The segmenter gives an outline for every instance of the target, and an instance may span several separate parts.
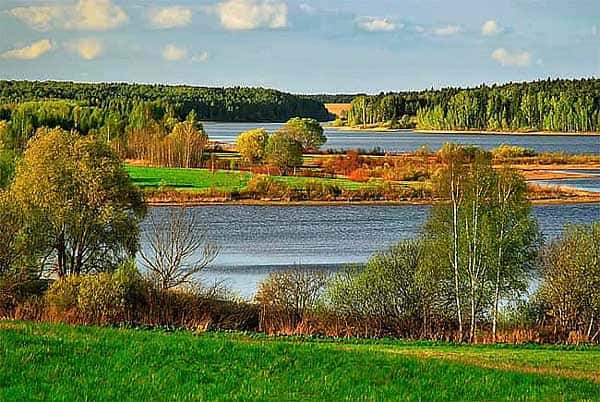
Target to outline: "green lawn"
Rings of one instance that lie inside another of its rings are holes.
[[[207,169],[192,169],[149,167],[145,167],[126,165],[126,169],[134,183],[144,188],[157,188],[162,185],[179,190],[200,190],[215,189],[225,191],[241,190],[253,175],[246,172],[218,170],[213,173]],[[355,189],[370,185],[343,179],[332,179],[280,176],[274,176],[275,180],[288,184],[292,188],[302,189],[308,181],[319,181],[335,185],[341,189]]]
[[[210,170],[204,169],[193,169],[150,167],[145,167],[126,165],[125,167],[133,181],[142,188],[157,188],[161,186],[165,186],[181,190],[205,190],[213,188],[225,191],[230,191],[239,190],[245,186],[252,175],[250,173],[242,172],[217,170],[213,174]]]
[[[435,345],[430,343],[347,341],[301,341],[297,339],[218,333],[195,335],[188,332],[166,333],[155,331],[107,329],[0,321],[0,401],[46,400],[258,400],[289,401],[309,400],[326,401],[351,400],[466,400],[600,400],[600,349],[574,350],[551,348]]]

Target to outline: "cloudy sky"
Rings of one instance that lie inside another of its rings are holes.
[[[247,85],[272,87],[299,93],[334,92],[377,92],[383,90],[402,90],[524,80],[552,77],[600,77],[600,0],[178,0],[0,0],[0,79],[49,79],[83,81],[117,81],[171,83],[218,86]]]

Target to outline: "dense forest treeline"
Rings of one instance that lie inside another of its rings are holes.
[[[202,121],[283,122],[297,116],[314,118],[323,121],[328,120],[329,115],[321,102],[271,89],[238,87],[226,88],[214,88],[204,87],[117,83],[87,83],[44,81],[0,81],[0,103],[11,104],[52,99],[60,99],[74,101],[82,106],[97,107],[104,111],[110,111],[124,104],[147,102],[158,103],[171,108],[176,117],[182,120],[193,110]]]
[[[449,88],[416,92],[394,93],[383,93],[371,96],[357,96],[352,101],[352,106],[347,116],[348,125],[380,124],[399,121],[405,116],[416,116],[417,127],[421,129],[442,130],[529,131],[591,132],[600,130],[600,79],[567,80],[559,79],[489,86],[485,85],[469,89]]]

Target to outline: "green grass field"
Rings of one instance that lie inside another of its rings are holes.
[[[212,189],[227,191],[241,190],[247,183],[253,175],[246,172],[217,170],[214,173],[207,169],[192,169],[149,167],[145,167],[126,165],[126,169],[133,181],[142,188],[157,188],[162,186],[180,190],[198,191]],[[288,185],[293,188],[302,189],[308,181],[319,181],[335,185],[341,189],[355,189],[370,185],[365,183],[359,183],[344,179],[333,179],[280,176],[274,176],[275,180]]]
[[[355,400],[437,400],[467,401],[488,400],[600,400],[600,349],[563,349],[555,347],[469,346],[437,345],[430,343],[355,341],[315,341],[237,334],[211,333],[196,335],[188,332],[166,333],[155,331],[111,329],[0,321],[0,401],[46,400],[262,400],[285,401],[313,400],[322,401]]]

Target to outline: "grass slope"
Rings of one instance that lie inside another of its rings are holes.
[[[227,191],[241,190],[248,182],[253,175],[247,172],[216,170],[214,173],[207,169],[190,169],[174,168],[148,167],[125,165],[126,169],[133,181],[142,188],[156,188],[164,186],[180,190],[198,191],[212,189]],[[310,181],[316,181],[335,185],[341,189],[355,189],[367,186],[370,184],[354,182],[344,179],[332,179],[301,177],[274,176],[275,180],[288,185],[293,188],[301,189]]]
[[[252,337],[239,334],[210,333],[197,336],[187,332],[166,334],[161,332],[78,327],[0,321],[0,401],[39,400],[294,400],[374,400],[600,400],[600,349],[570,350],[555,348],[533,348],[435,345],[430,343],[301,341],[285,338]]]

